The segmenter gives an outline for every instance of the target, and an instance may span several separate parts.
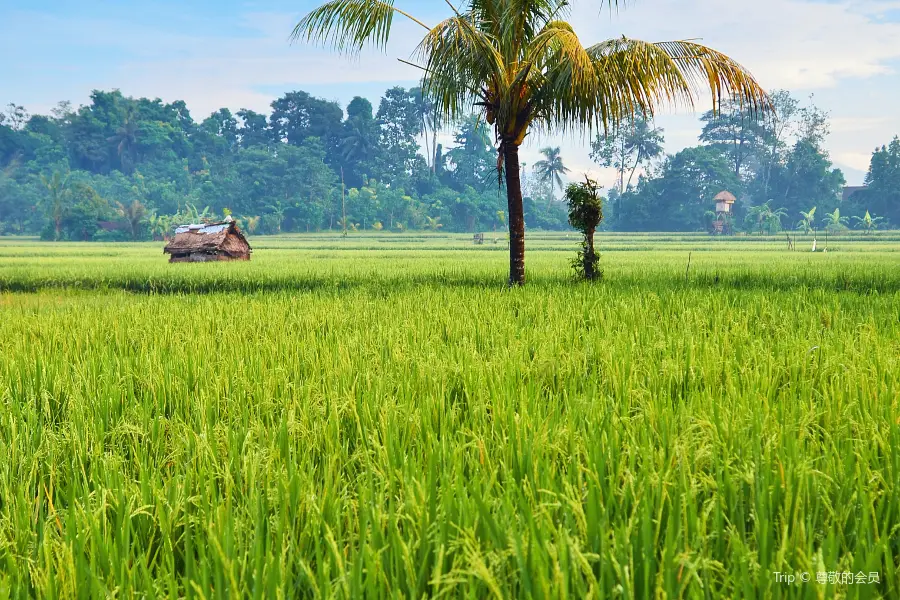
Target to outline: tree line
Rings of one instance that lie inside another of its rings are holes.
[[[866,187],[844,199],[845,178],[840,169],[834,168],[824,144],[829,132],[829,115],[810,102],[804,107],[787,90],[771,93],[772,109],[758,113],[733,101],[724,102],[719,112],[708,111],[700,117],[703,125],[698,145],[667,156],[663,151],[664,131],[640,116],[610,136],[598,136],[592,145],[592,157],[601,165],[617,169],[618,183],[609,192],[604,227],[624,231],[713,231],[713,221],[725,219],[725,231],[772,233],[785,229],[810,230],[821,226],[837,231],[851,225],[870,231],[877,227],[900,226],[900,137],[874,151],[865,181]],[[738,198],[728,216],[715,214],[713,198],[724,189]]]
[[[252,233],[371,229],[400,231],[411,229],[462,231],[504,230],[506,194],[497,177],[495,151],[485,123],[474,116],[449,124],[440,123],[418,89],[393,88],[386,91],[376,111],[368,100],[356,96],[346,108],[302,91],[289,92],[272,102],[269,116],[245,108],[234,113],[225,107],[196,122],[185,103],[126,97],[119,91],[93,91],[89,103],[76,109],[64,101],[47,115],[29,115],[24,107],[12,104],[0,116],[0,234],[40,234],[46,239],[87,240],[140,239],[164,235],[177,223],[232,214]],[[558,230],[567,227],[565,208],[548,199],[548,186],[536,180],[525,209],[529,227]],[[446,148],[435,139],[440,127],[453,128],[453,144]]]
[[[93,91],[89,103],[76,109],[63,101],[47,115],[29,115],[24,107],[12,104],[0,114],[0,234],[39,234],[46,239],[83,240],[145,239],[167,235],[176,224],[233,214],[250,233],[338,230],[442,230],[464,232],[506,229],[506,191],[497,171],[496,150],[487,124],[475,114],[451,124],[441,122],[418,88],[393,87],[382,96],[377,111],[368,100],[357,96],[345,107],[298,90],[272,101],[270,114],[222,108],[197,123],[185,103],[125,97],[120,91]],[[813,105],[802,107],[787,91],[772,94],[774,111],[758,114],[731,102],[701,117],[703,128],[697,146],[666,156],[664,131],[640,116],[593,140],[591,156],[599,166],[615,168],[618,178],[607,192],[604,228],[622,231],[699,231],[711,229],[713,196],[726,189],[738,198],[727,229],[772,233],[783,228],[856,225],[865,229],[900,225],[900,138],[874,152],[865,189],[841,203],[844,175],[833,166],[823,144],[828,134],[828,115]],[[543,159],[522,169],[525,221],[528,229],[567,230],[567,209],[556,197],[568,172],[558,148],[544,148]],[[437,141],[436,131],[450,127],[454,141],[446,148]]]

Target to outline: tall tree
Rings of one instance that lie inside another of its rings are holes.
[[[859,211],[868,210],[886,219],[894,227],[900,226],[900,137],[895,136],[889,144],[875,150],[872,156],[869,169],[865,179],[867,189],[860,193],[855,194],[852,198],[855,202],[860,203]]]
[[[116,129],[116,133],[108,138],[109,142],[115,145],[120,168],[125,173],[129,173],[133,170],[134,160],[133,155],[135,146],[137,141],[138,127],[134,110],[130,108],[126,110],[124,118],[120,126]]]
[[[207,136],[211,136],[206,141],[206,146],[216,154],[230,154],[237,147],[238,141],[238,125],[237,121],[229,109],[222,108],[212,114],[201,123],[200,130]]]
[[[447,169],[445,180],[458,191],[463,191],[467,186],[483,192],[487,187],[492,186],[496,189],[496,162],[494,150],[490,140],[486,123],[478,114],[472,114],[460,120],[458,128],[454,134],[454,146],[446,152]]]
[[[347,184],[352,187],[357,187],[363,185],[365,176],[370,173],[373,158],[378,147],[378,128],[373,113],[373,107],[369,101],[361,97],[355,97],[347,107],[347,118],[344,123],[344,130],[340,144],[340,151]]]
[[[778,165],[773,174],[769,190],[774,205],[787,210],[791,217],[795,217],[810,206],[817,206],[824,211],[832,210],[837,207],[845,181],[843,174],[840,169],[834,168],[827,153],[822,149],[805,140],[797,140],[783,165]]]
[[[546,147],[540,150],[544,158],[535,163],[533,167],[539,179],[550,185],[551,194],[555,186],[562,190],[563,188],[563,181],[562,177],[570,171],[565,166],[561,157],[559,147]]]
[[[24,128],[29,119],[29,115],[27,111],[23,106],[12,103],[7,104],[7,111],[5,115],[5,120],[9,122],[10,127],[14,130],[20,130]]]
[[[602,166],[615,168],[618,173],[618,191],[620,195],[629,188],[637,169],[663,155],[664,131],[654,126],[643,116],[636,117],[604,135],[599,135],[592,143],[591,158]],[[627,182],[625,177],[626,171],[628,175]]]
[[[268,124],[266,116],[249,109],[241,109],[236,114],[241,120],[241,124],[237,132],[239,139],[240,146],[244,148],[259,147],[267,149],[272,142],[272,136]]]
[[[58,241],[61,237],[63,220],[64,220],[70,203],[69,174],[61,171],[55,171],[49,178],[41,174],[41,181],[47,193],[44,202],[45,212],[53,225],[54,233],[54,241]]]
[[[331,162],[336,165],[340,160],[337,148],[342,130],[343,111],[337,103],[314,97],[304,91],[292,91],[272,102],[271,106],[270,125],[275,140],[297,146],[302,144],[307,138],[316,137],[324,144]]]
[[[736,177],[741,178],[748,176],[747,170],[750,158],[756,154],[760,147],[763,127],[763,116],[751,107],[733,100],[722,103],[718,110],[705,113],[701,118],[704,125],[700,138],[701,142],[708,144],[727,156]]]
[[[798,103],[787,90],[779,90],[770,94],[772,109],[763,115],[761,127],[760,158],[759,157],[760,169],[756,181],[755,189],[758,197],[766,201],[769,197],[769,187],[773,171],[788,147],[787,141],[795,128],[798,109]]]
[[[421,130],[421,95],[401,87],[394,87],[386,91],[380,102],[376,117],[380,132],[379,144],[381,148],[378,177],[395,184],[404,181],[412,174],[419,147],[416,139]]]
[[[423,73],[422,89],[444,117],[455,118],[476,106],[483,109],[487,122],[493,126],[498,145],[498,169],[505,174],[510,238],[510,284],[525,284],[525,228],[520,174],[519,148],[531,128],[612,127],[638,113],[651,116],[658,105],[676,100],[693,102],[695,88],[702,84],[710,87],[713,101],[732,95],[742,98],[752,108],[768,104],[765,92],[739,64],[717,51],[689,41],[653,44],[621,37],[585,48],[569,23],[564,21],[571,9],[567,0],[468,0],[454,10],[455,14],[432,28],[383,0],[331,0],[306,15],[294,29],[293,37],[331,42],[339,49],[358,53],[369,42],[384,48],[390,38],[394,16],[403,14],[425,30],[417,51]]]

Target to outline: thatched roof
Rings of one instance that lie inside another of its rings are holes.
[[[211,253],[225,253],[233,256],[249,254],[251,249],[246,239],[233,222],[219,222],[221,223],[195,224],[177,227],[174,239],[164,248],[164,252],[170,254]]]
[[[736,197],[728,191],[722,191],[714,197],[715,202],[723,201],[731,204],[736,201]]]

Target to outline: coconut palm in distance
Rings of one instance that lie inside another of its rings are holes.
[[[533,167],[540,181],[545,183],[549,183],[551,194],[557,186],[561,191],[563,188],[562,176],[570,171],[564,164],[560,154],[560,147],[547,147],[540,150],[545,158],[535,163]]]
[[[49,179],[43,175],[40,176],[41,181],[48,193],[42,203],[46,208],[47,213],[54,225],[54,240],[58,241],[61,236],[62,222],[65,217],[69,200],[71,196],[71,192],[69,188],[69,180],[70,174],[67,172],[55,171]]]
[[[330,0],[306,15],[295,27],[291,39],[329,43],[342,52],[358,54],[367,43],[385,49],[391,34],[395,16],[403,16],[422,28],[424,34],[413,53],[422,72],[422,91],[441,117],[454,120],[477,106],[494,131],[498,148],[498,173],[506,178],[510,243],[510,285],[525,283],[525,233],[520,173],[519,148],[531,130],[613,129],[637,114],[652,116],[658,107],[680,103],[692,105],[699,88],[709,88],[714,105],[724,98],[731,98],[755,111],[769,106],[764,90],[743,67],[724,54],[689,40],[652,43],[621,37],[588,46],[583,45],[568,21],[571,3],[566,0],[466,0],[457,8],[447,0],[453,15],[431,27],[396,6],[393,0]],[[607,0],[614,6],[622,0]]]

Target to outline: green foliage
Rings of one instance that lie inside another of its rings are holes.
[[[860,213],[864,210],[869,210],[883,217],[888,224],[895,227],[900,227],[900,137],[895,136],[893,140],[887,145],[877,149],[873,154],[868,172],[865,181],[867,189],[852,196],[851,201],[855,210]]]
[[[900,597],[895,531],[900,519],[897,406],[900,372],[896,236],[873,242],[844,237],[829,254],[785,252],[781,243],[693,234],[641,235],[604,234],[605,286],[574,286],[565,271],[575,237],[530,232],[529,289],[500,287],[508,257],[498,247],[471,245],[471,235],[358,233],[344,240],[330,233],[267,238],[249,263],[168,265],[157,244],[45,244],[0,238],[0,565],[1,594],[14,598],[122,597],[153,598],[518,598],[675,598]],[[880,583],[850,588],[815,584],[816,571],[879,572]],[[813,582],[788,588],[774,573],[813,573]],[[694,249],[690,281],[684,281],[685,256]]]
[[[704,124],[699,140],[727,158],[730,167],[736,178],[740,178],[748,173],[749,164],[754,157],[759,155],[764,136],[762,123],[765,115],[752,111],[750,107],[729,99],[724,102],[718,111],[708,111],[700,118]]]
[[[637,169],[650,164],[663,155],[664,130],[651,125],[647,118],[638,114],[632,119],[604,135],[598,134],[591,146],[591,156],[600,166],[616,168],[618,175],[618,193],[622,194],[629,189]]]
[[[751,207],[747,214],[746,221],[750,230],[755,230],[761,235],[764,231],[771,235],[782,230],[782,219],[787,216],[785,209],[781,208],[774,209],[770,200],[760,205]]]
[[[839,232],[847,229],[849,220],[848,217],[841,216],[839,207],[835,209],[832,213],[825,213],[824,222],[827,230],[833,232]]]
[[[255,233],[312,232],[336,228],[341,214],[341,173],[347,189],[360,192],[348,208],[348,220],[368,229],[377,220],[386,228],[423,229],[427,216],[440,218],[445,230],[463,232],[507,229],[505,187],[497,187],[496,152],[486,120],[474,114],[454,122],[454,141],[445,149],[432,141],[424,157],[418,143],[439,121],[421,91],[393,88],[381,102],[377,119],[368,100],[357,97],[342,111],[338,105],[298,91],[275,100],[271,117],[248,110],[219,110],[196,123],[184,103],[126,97],[117,91],[92,93],[90,103],[76,109],[64,103],[46,115],[31,115],[18,105],[0,126],[0,234],[43,235],[47,240],[134,239],[165,236],[147,222],[136,227],[117,208],[139,202],[149,215],[170,217],[167,227],[178,224],[188,204],[210,208],[205,218],[219,218],[227,207],[237,215],[261,217]],[[748,208],[768,203],[772,213],[782,210],[784,226],[794,222],[803,230],[804,210],[817,205],[820,216],[837,208],[844,176],[834,169],[822,145],[828,130],[827,115],[812,106],[801,107],[785,91],[772,95],[780,120],[755,121],[735,110],[709,121],[703,145],[657,160],[663,135],[646,120],[629,123],[594,144],[615,149],[624,140],[626,153],[613,161],[627,191],[610,190],[602,229],[622,231],[706,231],[714,194],[726,188],[739,196],[732,217],[748,231],[774,231],[780,228],[771,217],[761,223],[747,218]],[[872,231],[863,223],[868,210],[881,230],[900,222],[900,138],[874,152],[865,190],[855,193],[839,210],[859,229]],[[554,175],[522,168],[523,214],[528,230],[567,230],[566,206],[553,197],[565,167],[557,154],[552,160]],[[69,173],[69,185],[81,187],[80,201],[73,190],[53,192],[46,185],[56,173]],[[752,140],[736,150],[734,139]],[[742,166],[735,172],[738,151]]]
[[[558,187],[561,191],[563,188],[563,181],[562,177],[568,173],[569,169],[565,167],[561,156],[559,147],[545,147],[540,151],[544,158],[533,165],[537,176],[542,182],[549,185],[552,193],[554,187]]]
[[[815,227],[815,216],[816,208],[815,206],[806,212],[801,211],[801,220],[797,223],[796,228],[805,233],[811,232]]]
[[[714,197],[723,190],[739,191],[741,185],[724,156],[712,148],[702,146],[686,149],[673,156],[667,157],[653,177],[641,178],[637,188],[624,194],[616,199],[615,212],[617,228],[626,228],[643,231],[706,231],[708,227],[705,213],[714,207]]]
[[[597,267],[599,260],[599,254],[595,251],[594,240],[594,235],[603,218],[603,200],[599,193],[600,188],[596,182],[586,177],[584,182],[576,184],[571,184],[566,188],[565,197],[569,208],[568,219],[571,226],[582,233],[582,240],[581,249],[571,264],[578,278],[592,281],[601,279],[603,274]]]
[[[234,114],[224,107],[197,124],[184,103],[124,97],[120,92],[93,92],[90,104],[73,111],[67,104],[53,110],[51,116],[29,116],[22,110],[0,125],[0,233],[43,233],[47,239],[108,239],[122,227],[134,240],[147,236],[164,237],[159,217],[168,216],[167,227],[180,223],[187,205],[209,206],[208,219],[223,215],[226,208],[240,215],[259,216],[256,233],[332,229],[341,215],[341,182],[359,194],[348,208],[348,220],[368,229],[377,220],[384,224],[400,221],[412,228],[425,227],[425,216],[441,216],[445,228],[457,231],[496,228],[497,193],[495,151],[482,122],[475,118],[460,120],[453,145],[445,155],[424,157],[419,154],[418,135],[437,124],[419,90],[389,89],[375,117],[370,101],[356,96],[344,111],[336,103],[315,98],[304,92],[290,92],[273,102],[270,116],[243,109]],[[102,211],[72,206],[64,192],[54,195],[40,179],[68,171],[72,180],[92,188],[103,201]],[[544,205],[532,209],[528,225],[534,228],[565,227],[564,219]],[[145,216],[156,214],[155,229],[132,219],[118,207],[132,207],[136,201],[145,208]],[[440,169],[429,166],[429,160],[441,162]]]
[[[785,90],[773,92],[771,112],[759,113],[737,103],[725,100],[719,112],[708,112],[700,118],[704,125],[699,139],[701,146],[687,149],[665,159],[659,167],[647,170],[634,189],[625,184],[625,171],[636,169],[638,153],[627,131],[594,143],[592,157],[602,166],[615,166],[620,172],[621,192],[611,196],[610,227],[622,231],[698,231],[706,226],[705,212],[712,209],[712,194],[725,188],[739,197],[730,214],[737,224],[744,223],[751,229],[759,226],[758,213],[748,218],[748,208],[768,204],[772,214],[778,213],[791,220],[799,219],[798,227],[805,230],[803,212],[810,206],[817,206],[828,212],[837,208],[845,181],[842,172],[833,166],[823,144],[829,132],[828,115],[812,104],[803,107]],[[769,214],[761,229],[776,230],[782,226]],[[646,138],[649,131],[643,122],[641,135],[637,125],[634,129],[637,139]],[[861,216],[864,210],[861,205],[851,209]],[[867,202],[865,194],[859,193],[860,202]]]
[[[853,218],[857,223],[857,227],[864,230],[867,233],[871,233],[877,229],[879,224],[885,219],[879,216],[872,216],[867,209],[863,217],[854,216]]]

